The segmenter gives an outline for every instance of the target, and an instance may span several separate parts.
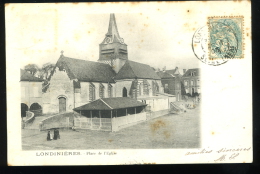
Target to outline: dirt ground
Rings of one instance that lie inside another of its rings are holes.
[[[120,130],[117,132],[105,132],[89,130],[82,131],[60,130],[61,139],[49,141],[46,140],[47,135],[47,131],[32,130],[22,129],[22,150],[53,150],[72,149],[76,150],[91,149],[146,149],[173,148],[199,148],[201,140],[200,135],[200,108],[198,107],[178,115],[172,114],[167,115],[145,122]]]

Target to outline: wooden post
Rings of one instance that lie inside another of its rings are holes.
[[[127,108],[126,110],[126,117],[127,115]]]
[[[116,111],[116,119],[117,117],[117,109]]]
[[[92,121],[92,111],[90,111],[91,117],[91,130],[92,128],[92,124],[93,126]]]
[[[100,129],[101,127],[101,114],[99,110],[100,122]]]
[[[135,108],[135,123],[136,121],[136,106]]]
[[[113,131],[112,126],[112,109],[111,112],[111,133]]]

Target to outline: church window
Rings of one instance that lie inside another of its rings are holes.
[[[149,84],[147,80],[144,80],[143,83],[143,94],[145,95],[149,95]]]
[[[104,98],[104,87],[102,83],[100,83],[99,86],[99,96],[100,98]]]
[[[90,101],[94,101],[95,99],[95,85],[92,83],[90,83],[89,86],[89,99]]]
[[[113,97],[112,92],[113,86],[110,84],[108,84],[108,95],[109,99],[111,97]]]

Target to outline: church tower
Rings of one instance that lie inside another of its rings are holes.
[[[116,73],[118,72],[128,59],[127,45],[124,42],[123,38],[121,38],[118,31],[114,14],[110,14],[110,19],[109,24],[108,31],[103,41],[99,46],[99,62],[108,64],[111,66],[112,66]]]

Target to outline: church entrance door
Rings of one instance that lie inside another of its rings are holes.
[[[62,97],[60,97],[59,100],[59,110],[60,114],[61,112],[65,112],[66,110],[66,98]]]
[[[127,97],[127,90],[124,86],[122,93],[123,92],[122,96],[125,97]]]

